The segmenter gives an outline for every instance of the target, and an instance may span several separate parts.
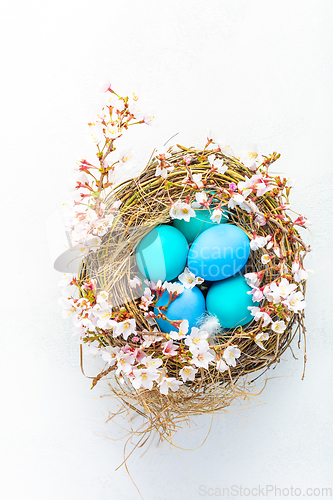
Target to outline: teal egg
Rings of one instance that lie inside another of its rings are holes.
[[[197,286],[195,286],[191,289],[185,289],[168,307],[167,311],[162,311],[169,320],[189,320],[189,334],[192,327],[198,326],[198,322],[205,312],[205,299],[203,294]],[[167,321],[160,319],[156,319],[157,322],[162,332],[169,333],[172,331],[176,331],[176,328]],[[162,296],[158,301],[156,305],[160,307],[167,304],[169,301],[169,292],[165,291]],[[155,307],[154,311],[156,315],[160,312]]]
[[[237,275],[214,283],[209,290],[206,299],[206,308],[209,313],[217,317],[221,326],[225,328],[233,328],[244,325],[251,321],[253,318],[248,309],[249,306],[253,306],[252,296],[246,293],[252,289],[248,286],[244,277],[240,275]]]
[[[192,243],[196,238],[196,237],[204,231],[216,225],[210,218],[213,208],[211,212],[207,209],[199,209],[195,211],[196,217],[191,217],[188,222],[182,219],[175,219],[173,222],[174,227],[175,227],[183,233],[189,243]],[[228,222],[227,210],[222,209],[222,215],[221,219],[220,224]]]
[[[156,227],[145,236],[140,242],[136,250],[136,262],[141,273],[147,278],[152,281],[165,280],[169,281],[177,277],[185,268],[188,251],[188,244],[184,235],[177,228],[167,225],[161,225]]]

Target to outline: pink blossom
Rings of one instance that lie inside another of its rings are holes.
[[[134,278],[129,280],[129,285],[130,283],[131,288],[135,289],[137,287],[141,287],[142,283],[140,279],[138,277],[134,277]]]
[[[266,192],[270,191],[272,186],[269,183],[269,179],[263,177],[259,174],[251,176],[253,177],[248,178],[244,181],[238,182],[238,189],[242,194],[245,198],[251,194],[251,193],[256,191],[256,196],[263,196]]]
[[[264,216],[260,214],[256,214],[254,221],[257,224],[261,226],[265,226],[267,222],[265,217]]]
[[[112,81],[108,80],[102,85],[101,90],[101,92],[104,93],[108,91],[113,92],[111,88],[111,82]]]
[[[252,290],[247,292],[247,294],[252,295],[252,301],[255,302],[260,302],[264,297],[262,290],[263,289],[253,287]]]
[[[141,304],[138,306],[142,309],[146,311],[148,311],[148,307],[152,304],[152,298],[153,300],[152,294],[150,288],[146,288],[144,292],[144,294],[141,298]]]
[[[188,154],[184,156],[184,160],[186,164],[187,165],[188,165],[192,162],[193,158],[191,155]]]
[[[163,352],[165,355],[174,356],[178,354],[177,352],[178,346],[174,344],[173,344],[172,340],[167,341],[169,342],[164,342],[161,344]]]
[[[298,225],[303,227],[307,227],[311,225],[313,223],[302,216],[300,216],[294,221],[294,225]]]
[[[262,308],[261,308],[254,306],[249,306],[248,308],[250,311],[252,316],[254,316],[254,320],[257,321],[259,321],[262,317],[263,321],[263,327],[267,326],[272,320],[271,319],[268,313]]]

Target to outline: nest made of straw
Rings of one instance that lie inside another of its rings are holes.
[[[117,200],[121,200],[121,207],[112,228],[104,237],[100,249],[86,258],[81,270],[80,279],[95,278],[99,288],[108,291],[119,317],[135,317],[138,332],[145,330],[152,332],[153,326],[148,323],[142,310],[138,306],[138,297],[129,285],[129,280],[136,275],[135,249],[140,240],[158,224],[173,224],[169,214],[171,200],[185,199],[192,189],[184,181],[189,171],[193,174],[200,173],[207,182],[206,187],[217,191],[250,177],[253,173],[235,158],[216,152],[216,157],[223,159],[228,168],[223,175],[212,171],[205,150],[190,149],[177,145],[178,150],[171,153],[168,162],[174,166],[174,170],[168,173],[167,181],[162,177],[155,177],[157,161],[153,159],[137,178],[127,181],[116,187],[106,201],[107,209]],[[214,345],[225,349],[229,345],[237,344],[242,353],[236,366],[223,373],[217,372],[213,366],[206,370],[200,369],[193,382],[187,380],[177,392],[162,395],[157,388],[150,391],[145,389],[135,390],[130,383],[119,384],[119,378],[110,384],[111,391],[122,400],[125,408],[134,410],[145,418],[143,435],[155,429],[162,438],[169,439],[178,426],[193,415],[215,412],[226,408],[237,398],[246,398],[248,383],[244,376],[260,370],[261,374],[277,363],[298,332],[300,344],[301,334],[305,332],[303,312],[290,312],[286,330],[282,333],[271,332],[270,338],[265,344],[266,350],[262,350],[253,340],[256,334],[261,332],[260,322],[251,322],[243,327],[221,332],[214,339]],[[251,240],[254,231],[260,236],[275,233],[282,253],[287,255],[284,263],[290,272],[295,255],[303,256],[308,250],[294,227],[287,233],[277,219],[269,218],[265,226],[254,225],[253,217],[239,207],[228,209],[229,222],[242,228]],[[262,214],[273,211],[277,215],[282,213],[278,208],[281,201],[268,193],[256,200],[256,205]],[[262,251],[250,253],[245,272],[256,272],[264,269],[260,259]],[[114,338],[110,332],[106,332],[99,340],[103,345],[122,346],[127,343],[120,337]],[[271,282],[280,275],[280,270],[276,266],[265,273],[263,284]],[[168,375],[174,376],[182,366],[171,358],[167,362]],[[94,379],[93,384],[113,371],[112,367],[103,371]],[[147,355],[158,352],[158,346],[154,344],[145,350]],[[129,338],[127,342],[133,349],[138,346]],[[221,197],[222,206],[227,207],[229,201]],[[304,281],[300,287],[305,294]]]

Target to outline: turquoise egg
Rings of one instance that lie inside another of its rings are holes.
[[[253,318],[248,309],[249,306],[253,306],[252,296],[246,293],[252,289],[247,284],[245,278],[240,275],[236,275],[227,279],[214,283],[209,290],[206,299],[206,306],[209,313],[217,317],[221,326],[225,328],[233,328],[244,325],[251,321]]]
[[[196,238],[191,247],[188,254],[188,267],[190,271],[208,281],[219,281],[230,277],[234,275],[242,269],[248,260],[250,249],[249,239],[245,232],[235,225],[229,224],[218,224],[205,231]]]
[[[205,299],[202,293],[196,285],[191,289],[185,289],[168,307],[167,311],[162,311],[169,320],[189,320],[189,334],[192,327],[197,325],[198,322],[205,312]],[[176,328],[167,321],[160,319],[156,319],[157,322],[162,332],[169,333],[172,331],[176,331]],[[165,305],[169,302],[169,292],[165,291],[162,296],[158,301],[156,305],[159,307]],[[155,307],[154,311],[156,316],[159,312]]]
[[[177,277],[184,269],[186,262],[188,251],[188,244],[184,235],[177,229],[168,225],[161,225],[156,227],[145,236],[140,242],[136,250],[136,262],[141,273],[147,278],[152,281],[165,280],[169,281]]]
[[[191,217],[188,222],[182,219],[175,219],[173,222],[174,227],[175,227],[183,233],[189,243],[193,242],[199,234],[217,224],[210,219],[211,213],[213,212],[213,208],[211,212],[207,209],[199,209],[195,211],[196,217]],[[222,209],[222,215],[221,219],[220,224],[227,222],[228,218],[227,214],[227,210]]]

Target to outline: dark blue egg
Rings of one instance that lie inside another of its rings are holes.
[[[188,267],[191,272],[207,281],[219,281],[231,277],[240,271],[245,265],[248,259],[250,251],[250,246],[249,239],[245,232],[235,225],[229,224],[217,225],[205,231],[198,236],[193,243],[189,251],[188,258]]]
[[[191,289],[185,289],[168,307],[168,311],[162,311],[169,320],[189,320],[189,331],[193,326],[197,326],[198,320],[202,317],[205,312],[205,300],[204,296],[197,286],[195,286]],[[157,322],[162,332],[169,333],[172,331],[176,331],[176,328],[167,321],[160,319],[156,319]],[[159,300],[156,305],[159,307],[165,305],[169,302],[169,292],[165,291]],[[154,311],[156,316],[159,312],[155,307]]]

